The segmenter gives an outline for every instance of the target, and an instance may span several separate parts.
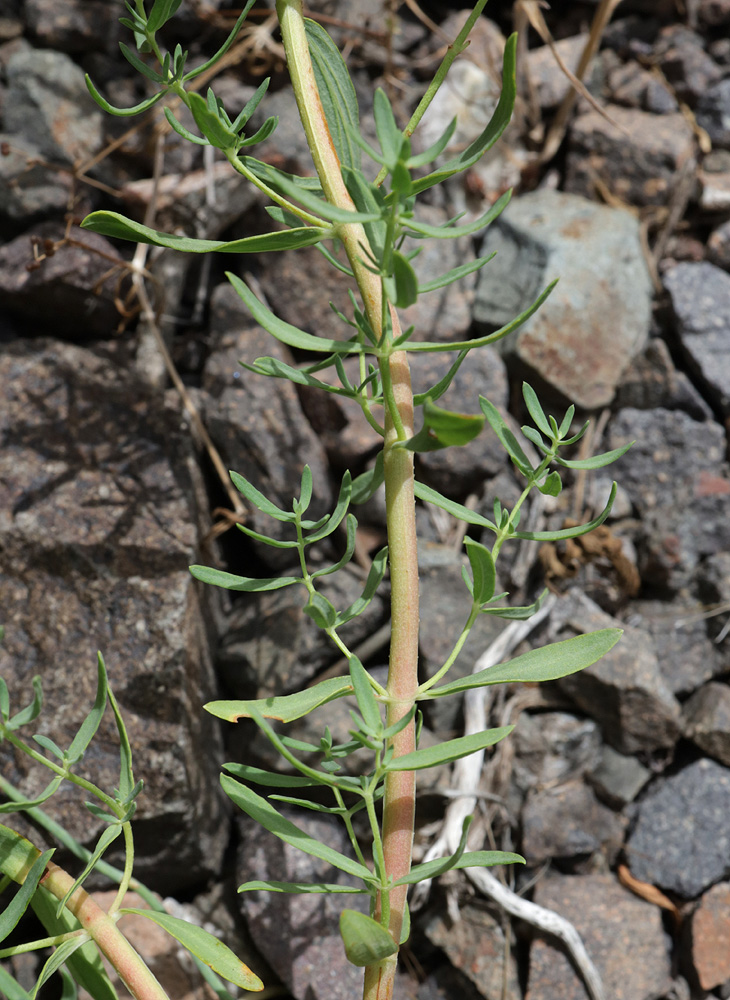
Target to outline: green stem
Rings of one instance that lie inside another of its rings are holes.
[[[445,662],[433,676],[427,681],[420,685],[418,694],[422,695],[435,685],[449,670],[459,655],[468,636],[479,614],[479,606],[474,604],[471,610],[467,621],[449,656]]]
[[[58,946],[66,941],[82,935],[86,936],[86,932],[82,930],[76,930],[70,932],[29,942],[4,949],[0,949],[0,959],[9,958],[20,954],[24,954],[45,948]]]
[[[391,389],[386,391],[384,461],[387,523],[391,584],[391,642],[387,694],[387,726],[393,725],[412,709],[418,686],[418,584],[413,455],[407,449],[391,447],[395,442],[413,434],[413,398],[406,352],[394,351],[380,369],[388,367],[384,381]],[[306,39],[301,0],[277,0],[277,9],[290,75],[302,123],[324,195],[333,205],[353,211],[355,207],[342,178],[339,161],[320,100]],[[384,878],[397,879],[410,872],[415,805],[415,772],[389,771],[386,777],[383,811],[383,834]],[[381,278],[364,267],[363,257],[372,256],[365,230],[360,223],[346,223],[337,228],[360,291],[367,318],[379,342],[383,334],[383,292]],[[365,969],[364,1000],[387,1000],[392,997],[397,957]],[[406,904],[407,886],[390,891],[388,928],[394,940],[399,943]],[[392,747],[396,757],[415,750],[415,726],[412,722],[393,738]],[[389,309],[393,340],[402,333],[396,313]],[[385,903],[379,898],[375,916],[379,919]]]

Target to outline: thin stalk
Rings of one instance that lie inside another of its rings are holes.
[[[66,908],[73,914],[104,956],[108,959],[135,1000],[169,1000],[166,993],[150,970],[118,928],[115,919],[104,912],[85,890],[79,886],[72,894],[66,904]],[[74,884],[73,877],[50,861],[40,883],[59,901],[63,899]]]
[[[387,523],[391,582],[391,642],[387,694],[387,726],[396,724],[413,706],[418,686],[417,666],[419,610],[413,455],[406,449],[392,447],[395,442],[413,434],[413,398],[407,354],[398,350],[381,363],[381,371],[387,366],[385,401],[385,428],[384,461]],[[340,208],[356,210],[342,178],[339,159],[324,115],[306,39],[301,0],[277,0],[277,9],[291,80],[308,143],[325,197]],[[383,811],[383,833],[384,877],[396,879],[410,872],[415,804],[415,773],[392,771],[386,775]],[[359,288],[367,318],[378,339],[383,335],[383,294],[381,278],[364,266],[364,258],[372,255],[364,228],[359,222],[338,225],[338,232]],[[386,1000],[392,996],[396,962],[395,956],[365,970],[364,1000]],[[391,891],[386,925],[395,942],[399,944],[406,903],[405,885]],[[398,757],[415,749],[415,726],[412,722],[393,738],[393,753]],[[402,333],[395,310],[388,311],[393,339]],[[380,899],[376,909],[376,920],[382,917]]]

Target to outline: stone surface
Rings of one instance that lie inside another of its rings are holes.
[[[673,775],[656,779],[639,805],[636,823],[627,843],[627,855],[632,874],[640,880],[654,884],[685,899],[694,899],[710,886],[730,874],[730,830],[726,821],[730,804],[730,769],[704,757]]]
[[[113,260],[124,263],[116,248],[104,237],[72,227],[70,237],[82,245],[64,244],[35,267],[33,242],[37,241],[37,251],[41,254],[64,240],[65,228],[54,222],[40,224],[0,248],[0,294],[7,310],[28,324],[28,335],[61,336],[79,342],[112,334],[122,318],[115,305],[115,295],[121,269],[109,275]]]
[[[686,599],[682,598],[672,602],[653,600],[640,600],[632,602],[628,610],[627,622],[650,634],[663,678],[675,696],[685,696],[696,690],[701,685],[723,671],[724,665],[718,648],[708,637],[708,622],[688,609]]]
[[[480,491],[485,481],[494,477],[505,467],[507,460],[504,450],[489,427],[485,425],[481,433],[471,442],[464,446],[419,454],[418,461],[422,479],[435,488],[453,497],[464,497],[472,491]],[[471,415],[481,415],[479,396],[484,396],[500,409],[506,409],[508,397],[507,371],[503,360],[494,349],[487,347],[475,351],[467,356],[447,391],[436,403],[439,407]],[[455,353],[421,353],[411,356],[411,372],[414,392],[426,392],[444,376],[456,359]]]
[[[304,464],[310,464],[314,483],[314,495],[307,516],[314,520],[331,511],[333,503],[324,449],[303,414],[294,386],[288,382],[250,373],[239,365],[239,360],[252,361],[261,356],[273,356],[291,363],[290,354],[274,338],[254,323],[231,285],[224,283],[214,291],[211,303],[211,328],[216,347],[207,361],[203,375],[204,415],[210,433],[227,467],[248,479],[277,506],[290,510]],[[289,526],[251,508],[249,524],[254,530],[276,538],[292,538]],[[267,565],[282,567],[290,564],[291,557],[288,549],[276,549],[254,541],[254,549]],[[245,560],[243,535],[234,559]]]
[[[601,740],[600,729],[592,719],[579,718],[567,712],[548,712],[535,713],[525,712],[521,714],[518,725],[511,737],[514,749],[513,780],[522,791],[544,787],[551,787],[578,777],[598,764],[601,753]]]
[[[697,422],[680,411],[663,410],[643,411],[628,408],[621,411],[609,425],[606,447],[615,448],[630,441],[636,441],[631,449],[611,467],[612,474],[628,492],[641,519],[637,542],[641,575],[644,581],[674,591],[688,584],[700,559],[730,549],[730,480],[724,460],[726,441],[721,427],[713,421]],[[684,512],[693,509],[693,516],[688,518]]]
[[[697,121],[708,133],[714,146],[724,149],[730,149],[730,77],[726,77],[706,90],[699,100],[697,107]]]
[[[679,705],[663,679],[650,637],[639,628],[625,628],[621,641],[596,663],[575,674],[563,678],[557,683],[581,709],[600,723],[605,741],[622,753],[651,752],[672,747],[679,735]],[[576,591],[571,591],[555,608],[551,617],[551,640],[560,640],[606,627],[615,627],[621,624],[603,612],[591,601]]]
[[[651,772],[636,759],[619,753],[606,744],[602,749],[601,763],[589,774],[588,779],[600,798],[616,809],[621,809],[634,800],[651,776]]]
[[[582,780],[573,780],[557,786],[534,790],[528,794],[522,813],[522,852],[529,864],[539,864],[552,858],[569,860],[601,851],[610,861],[614,859],[623,842],[623,825],[620,818],[610,809],[597,800],[592,790]]]
[[[26,0],[24,10],[30,32],[43,48],[57,49],[67,53],[86,53],[91,49],[98,49],[109,53],[113,52],[122,33],[116,10],[104,0],[64,0],[62,5],[53,0]]]
[[[670,25],[662,31],[655,52],[661,71],[672,86],[680,99],[694,107],[702,96],[721,74],[720,68],[705,50],[702,38],[696,33],[682,25]]]
[[[712,419],[712,410],[685,373],[676,368],[667,345],[663,339],[655,337],[650,339],[643,352],[635,357],[623,374],[614,401],[617,408],[631,407],[641,409],[682,409],[696,420]]]
[[[663,81],[634,61],[630,61],[609,72],[607,82],[611,100],[617,104],[640,109],[656,114],[676,113],[679,109],[675,96]]]
[[[664,275],[663,282],[670,296],[681,348],[691,370],[705,388],[710,399],[726,413],[730,413],[730,274],[707,262],[678,264]]]
[[[436,914],[429,919],[424,929],[424,933],[430,942],[444,951],[455,968],[461,971],[476,987],[480,995],[487,1000],[521,1000],[522,995],[519,983],[514,953],[506,947],[503,928],[499,922],[486,907],[474,902],[459,907],[459,919],[452,923],[446,917]],[[508,963],[505,970],[505,955]]]
[[[711,262],[722,268],[726,271],[730,271],[730,220],[724,222],[714,229],[708,238],[707,247],[708,256]]]
[[[674,188],[679,172],[693,154],[694,141],[691,127],[681,113],[656,115],[645,111],[612,104],[605,106],[606,113],[620,126],[620,130],[593,109],[579,115],[570,127],[565,190],[588,197],[595,197],[597,182],[622,201],[635,206],[666,204]]]
[[[692,948],[692,962],[702,990],[711,990],[726,983],[730,978],[730,883],[724,882],[713,886],[702,898],[697,909],[692,916],[691,930]]]
[[[544,189],[515,199],[488,232],[480,252],[498,251],[498,255],[483,274],[478,285],[474,314],[476,321],[492,330],[504,325],[529,306],[548,282],[559,275],[560,283],[543,306],[504,347],[516,353],[520,362],[578,405],[589,409],[609,403],[623,370],[647,340],[650,311],[650,281],[642,255],[637,222],[628,213],[590,203],[584,199]],[[614,292],[618,286],[623,291],[619,298]]]
[[[54,171],[39,160],[39,150],[25,138],[2,133],[0,137],[0,144],[10,143],[8,154],[0,157],[0,215],[5,216],[16,226],[27,226],[52,213],[63,213],[70,201],[72,189],[71,176],[64,172]]]
[[[544,109],[555,108],[572,89],[571,83],[559,65],[550,46],[543,45],[528,51],[527,58],[526,73],[531,85],[535,89],[538,105]],[[560,39],[555,46],[560,57],[571,72],[575,73],[582,53],[589,38],[588,34],[582,34]],[[590,67],[586,74],[590,75]]]
[[[32,49],[28,46],[20,49],[10,58],[7,65],[8,91],[4,119],[4,129],[35,143],[44,156],[60,163],[69,164],[85,161],[98,151],[102,143],[102,113],[87,91],[82,70],[65,54],[48,50]]]
[[[661,910],[638,898],[620,886],[612,875],[590,875],[576,877],[552,876],[538,882],[534,895],[534,902],[556,911],[574,924],[602,978],[606,996],[616,1000],[653,1000],[668,991],[672,979],[668,937],[662,927]],[[530,968],[525,1000],[585,1000],[585,988],[565,954],[550,941],[537,937],[530,947]]]
[[[344,907],[368,912],[364,896],[340,895],[264,893],[257,891],[238,895],[240,909],[256,946],[297,1000],[350,1000],[362,992],[363,971],[347,962],[338,927],[339,915]],[[327,863],[295,849],[244,817],[239,822],[241,840],[236,863],[236,882],[271,879],[310,882],[323,881],[347,884],[347,877]],[[279,805],[280,811],[308,834],[343,853],[348,853],[344,827],[332,818]]]
[[[186,567],[199,560],[198,539],[206,528],[207,501],[177,404],[168,405],[140,391],[119,369],[112,344],[107,346],[110,357],[51,340],[5,344],[0,360],[4,397],[0,409],[0,603],[7,635],[0,651],[0,674],[6,678],[15,707],[27,703],[32,674],[40,675],[48,707],[33,728],[66,748],[93,702],[96,686],[96,649],[102,650],[134,751],[135,774],[146,782],[135,817],[137,874],[155,889],[183,888],[204,880],[217,871],[228,839],[224,806],[217,789],[217,770],[222,751],[217,727],[200,706],[216,693],[209,650],[211,619],[199,602],[212,599],[195,586]],[[105,790],[118,786],[119,760],[116,725],[108,712],[83,766]],[[83,844],[101,832],[82,805],[87,794],[66,786],[45,808]],[[45,786],[47,777],[21,757],[10,763],[6,754],[3,773],[31,798]],[[115,848],[109,858],[118,864],[120,854]]]
[[[730,766],[730,689],[727,685],[713,682],[705,685],[696,692],[685,705],[683,710],[685,735],[693,741],[703,752],[726,766]]]

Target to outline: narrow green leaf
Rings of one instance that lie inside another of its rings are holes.
[[[279,521],[291,523],[296,522],[296,515],[290,511],[285,511],[278,507],[263,494],[247,479],[234,471],[229,471],[230,478],[239,493],[261,512]]]
[[[544,495],[555,497],[559,496],[562,490],[562,483],[560,475],[556,470],[552,470],[548,475],[543,483],[538,485],[539,491]]]
[[[284,549],[293,549],[299,546],[298,540],[280,540],[255,531],[244,524],[237,523],[236,528],[247,536],[261,543],[275,548]]]
[[[19,811],[26,811],[31,808],[39,806],[53,796],[64,780],[63,776],[56,776],[51,780],[42,793],[41,793],[34,799],[5,802],[0,805],[0,814],[7,814]]]
[[[312,245],[329,235],[329,231],[315,227],[304,227],[268,233],[232,241],[201,240],[154,230],[114,212],[102,210],[91,213],[82,222],[81,227],[102,235],[192,253],[222,252],[227,253],[254,253],[294,249]]]
[[[220,115],[212,111],[203,97],[194,91],[188,94],[188,106],[199,129],[212,145],[224,151],[235,150],[237,145],[237,136],[224,123]]]
[[[101,654],[97,654],[97,690],[94,705],[84,720],[73,740],[66,755],[68,761],[72,764],[81,759],[98,729],[106,707],[108,687],[107,676],[104,661]]]
[[[164,90],[132,107],[124,109],[113,106],[98,92],[87,73],[85,77],[86,86],[91,96],[94,100],[104,111],[117,117],[130,117],[147,111],[166,95]]]
[[[250,881],[239,886],[237,891],[240,893],[250,891],[264,891],[293,894],[365,894],[367,890],[334,883],[315,883],[268,881]]]
[[[457,127],[458,120],[455,116],[451,121],[437,141],[429,147],[423,152],[409,157],[407,164],[410,169],[417,169],[425,166],[434,161],[443,151],[447,146],[451,139]]]
[[[529,476],[532,471],[531,465],[515,436],[508,426],[495,406],[484,397],[480,395],[479,402],[482,410],[492,429],[516,466],[523,475]]]
[[[147,29],[152,35],[163,26],[175,13],[181,4],[182,0],[155,0],[147,19]]]
[[[622,629],[610,628],[578,636],[532,650],[511,660],[430,690],[424,697],[433,698],[446,696],[473,688],[500,683],[530,683],[554,680],[572,674],[593,664],[609,651],[616,643],[622,634]]]
[[[163,110],[166,120],[173,130],[185,140],[196,145],[205,146],[211,146],[210,142],[206,139],[196,135],[185,127],[175,116],[167,105]]]
[[[480,613],[496,616],[508,620],[526,620],[533,616],[540,608],[544,602],[548,594],[548,590],[546,588],[533,604],[526,606],[516,606],[496,607],[488,604],[480,608]],[[495,601],[506,595],[500,595],[499,598],[492,599]]]
[[[414,269],[401,252],[393,251],[393,274],[392,279],[386,279],[385,284],[390,299],[397,308],[406,308],[415,303],[418,297],[418,281]]]
[[[541,306],[558,283],[556,279],[548,285],[533,303],[524,311],[507,324],[490,334],[467,341],[450,342],[422,341],[409,342],[403,345],[403,350],[414,351],[431,352],[431,353],[466,349],[471,350],[495,343],[509,335],[526,322]]]
[[[613,450],[586,459],[570,460],[563,459],[557,455],[555,460],[562,466],[573,469],[598,469],[614,462],[628,451],[635,442],[632,442]]]
[[[403,227],[409,231],[425,236],[438,239],[452,239],[475,234],[490,225],[501,213],[509,202],[512,192],[510,190],[503,195],[481,216],[470,223],[460,226],[449,225],[441,226],[434,226],[412,219],[404,222]]]
[[[465,852],[451,868],[458,870],[475,867],[488,867],[496,865],[519,863],[526,863],[522,856],[514,853],[497,851],[480,851],[476,852]],[[432,859],[434,860],[413,866],[409,875],[396,881],[393,885],[415,884],[437,876],[440,873],[438,869],[446,859]]]
[[[530,532],[521,532],[517,531],[513,537],[517,538],[541,541],[551,541],[577,537],[588,533],[603,523],[610,513],[617,491],[617,484],[614,482],[605,508],[598,516],[585,524],[574,527],[552,531]]]
[[[48,751],[62,761],[64,760],[64,753],[52,739],[41,734],[36,734],[31,738],[44,749]]]
[[[83,871],[75,880],[65,895],[57,904],[56,916],[59,917],[71,896],[83,883],[94,868],[97,862],[103,855],[109,846],[118,838],[122,831],[121,825],[116,824],[103,830],[91,855]]]
[[[415,485],[415,494],[418,499],[431,503],[465,523],[477,525],[496,532],[498,528],[491,521],[474,511],[441,495],[437,490],[417,481]]]
[[[266,120],[260,128],[253,134],[242,139],[238,139],[237,145],[243,148],[251,147],[268,139],[278,126],[279,120],[278,116],[272,116]]]
[[[226,775],[221,775],[221,784],[226,793],[245,813],[270,832],[295,848],[320,859],[370,884],[376,880],[367,867],[313,838],[279,813],[269,802],[250,789]]]
[[[427,391],[422,393],[414,394],[414,406],[418,407],[422,405],[429,399],[433,403],[443,396],[448,389],[467,355],[469,351],[463,350],[459,352],[456,360],[451,366],[445,375],[433,386]]]
[[[307,351],[346,354],[363,354],[363,346],[355,341],[338,341],[311,335],[276,317],[250,290],[242,280],[230,272],[226,272],[226,276],[257,322],[278,340],[292,347]]]
[[[479,434],[484,424],[484,417],[476,415],[466,415],[442,409],[427,399],[422,408],[424,423],[420,431],[413,437],[402,443],[401,447],[418,452],[429,452],[451,446],[462,446],[467,444]]]
[[[452,284],[464,277],[479,270],[492,260],[497,251],[469,262],[452,269],[435,279],[419,286],[419,294],[427,293]]]
[[[238,362],[248,371],[268,377],[283,379],[296,384],[312,387],[333,394],[341,395],[350,398],[354,398],[355,394],[353,390],[349,391],[340,386],[330,385],[307,374],[306,370],[288,365],[276,358],[266,357],[256,358],[253,363]]]
[[[148,909],[123,908],[118,911],[122,914],[133,914],[144,917],[161,927],[185,948],[226,980],[233,983],[243,989],[251,991],[260,991],[264,989],[264,984],[223,942],[202,928],[170,914]]]
[[[387,930],[370,916],[355,910],[345,909],[340,916],[340,933],[343,940],[348,960],[354,965],[360,967],[376,964],[398,951],[398,947]]]
[[[0,915],[0,943],[4,940],[13,930],[27,909],[35,892],[39,882],[44,872],[46,865],[54,853],[54,849],[50,849],[36,858],[20,887],[8,905]]]
[[[63,966],[58,970],[62,980],[62,989],[59,1000],[78,1000],[78,988],[73,978],[67,968]]]
[[[117,702],[112,690],[108,688],[107,694],[115,719],[120,747],[120,772],[118,786],[118,793],[120,801],[130,801],[139,789],[134,779],[132,753],[126,726]]]
[[[352,483],[350,471],[348,469],[343,476],[336,505],[332,513],[321,528],[306,535],[304,540],[307,545],[317,542],[333,533],[345,517],[350,501],[352,490]]]
[[[473,587],[473,599],[479,606],[489,601],[494,595],[496,576],[495,564],[489,548],[465,536],[464,543],[466,547],[472,573]]]
[[[226,763],[221,766],[232,775],[243,780],[268,787],[290,788],[299,787],[311,787],[317,784],[313,779],[303,775],[295,775],[272,772],[249,765],[234,763]]]
[[[260,103],[267,91],[270,84],[270,77],[266,77],[243,108],[232,124],[231,128],[236,134],[247,123]],[[296,217],[289,216],[290,219]]]
[[[521,430],[523,436],[537,447],[541,451],[547,455],[551,450],[549,446],[545,443],[542,436],[537,429],[529,425],[522,425]]]
[[[158,85],[163,83],[165,79],[160,73],[149,66],[134,53],[125,43],[120,41],[119,46],[123,56],[138,72]]]
[[[380,704],[377,700],[368,673],[357,656],[351,655],[349,659],[349,671],[359,711],[370,734],[376,734],[382,731],[383,727]]]
[[[351,561],[355,550],[356,541],[357,521],[353,514],[348,514],[346,521],[346,548],[341,558],[334,564],[319,570],[311,574],[312,579],[332,574],[338,571]]]
[[[228,590],[244,592],[259,592],[277,590],[287,586],[302,582],[301,578],[284,576],[273,578],[256,578],[242,577],[209,567],[195,565],[188,567],[193,577],[204,583],[221,587]]]
[[[8,721],[10,708],[9,693],[7,685],[4,679],[0,676],[0,717],[3,723]],[[0,628],[0,641],[2,641],[3,630]]]
[[[373,98],[373,111],[375,123],[376,133],[386,165],[390,171],[394,169],[398,161],[404,137],[396,122],[390,102],[383,88],[377,88]]]
[[[351,502],[355,504],[361,504],[367,502],[375,493],[384,482],[384,468],[383,453],[381,449],[372,468],[356,477],[352,485],[352,491]]]
[[[303,610],[314,622],[320,629],[327,629],[331,628],[335,625],[337,618],[337,611],[333,604],[322,594],[315,592],[309,595],[309,599]]]
[[[513,730],[515,726],[507,726],[468,735],[444,742],[440,744],[420,749],[393,759],[389,763],[387,767],[388,771],[420,770],[448,763],[495,744],[506,736]],[[434,691],[443,691],[441,687],[427,692],[433,697]]]
[[[68,963],[71,956],[81,948],[89,939],[84,936],[63,941],[53,952],[44,965],[37,981],[31,993],[31,1000],[35,1000],[41,987],[64,963]]]
[[[373,217],[373,221],[364,223],[367,239],[377,260],[382,259],[387,231],[387,223],[384,217],[388,211],[384,201],[384,193],[382,189],[369,182],[359,171],[343,167],[343,179],[358,211]]]
[[[534,390],[527,382],[523,382],[522,387],[523,397],[528,411],[536,426],[548,439],[552,439],[552,431],[542,407]]]
[[[344,611],[337,616],[336,628],[360,615],[373,599],[384,576],[387,568],[388,547],[384,546],[373,559],[363,591],[360,597]]]
[[[315,709],[333,700],[353,693],[352,683],[349,677],[330,678],[301,691],[288,695],[250,701],[234,700],[209,702],[203,707],[211,714],[228,722],[235,722],[242,718],[251,718],[249,706],[253,706],[263,717],[287,723],[306,715]]]
[[[509,123],[516,95],[516,79],[515,68],[517,35],[512,33],[505,45],[502,80],[502,90],[499,101],[490,121],[479,137],[456,157],[450,160],[434,172],[414,182],[414,193],[419,193],[439,183],[456,173],[463,171],[477,162],[482,156],[500,137]]]
[[[7,1000],[31,1000],[30,995],[10,974],[7,970],[0,965],[0,995],[4,996]]]
[[[359,169],[361,161],[359,149],[350,136],[351,130],[359,134],[359,110],[356,92],[345,63],[341,54],[323,27],[313,20],[306,18],[304,23],[307,40],[318,89],[325,116],[340,162],[350,168]]]
[[[15,730],[35,720],[39,715],[43,706],[43,696],[41,682],[41,678],[37,675],[32,678],[33,698],[32,703],[9,719],[6,725],[7,729],[11,731]]]
[[[233,43],[248,13],[257,0],[247,0],[245,6],[237,20],[232,30],[219,50],[207,61],[188,73],[183,79],[183,82],[187,82],[204,73],[218,62],[222,56],[226,53]]]

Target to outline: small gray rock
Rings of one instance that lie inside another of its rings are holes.
[[[81,163],[95,154],[102,145],[102,113],[87,90],[82,70],[64,53],[26,47],[20,49],[9,59],[7,67],[8,90],[5,106],[5,130],[11,133],[15,133],[36,145],[44,156],[64,164]]]
[[[680,263],[666,273],[663,280],[672,302],[681,348],[692,370],[706,389],[709,396],[726,413],[730,413],[730,274],[708,262],[695,263]]]
[[[726,77],[707,89],[700,98],[697,107],[697,123],[708,132],[714,146],[725,149],[730,149],[730,77]]]
[[[614,859],[623,842],[623,823],[617,814],[597,800],[592,790],[582,781],[571,781],[556,787],[537,789],[529,793],[522,811],[522,851],[529,864],[538,864],[552,858],[572,859],[602,851],[610,861]]]
[[[0,137],[0,144],[10,143],[8,154],[0,157],[0,213],[10,219],[14,225],[26,226],[51,213],[62,214],[68,205],[72,189],[72,179],[69,173],[54,170],[42,163],[39,151],[34,145],[23,137],[2,133]]]
[[[652,287],[641,250],[638,223],[626,212],[594,204],[582,198],[543,189],[514,200],[488,232],[480,252],[498,251],[498,255],[479,277],[474,313],[475,321],[491,330],[502,326],[526,309],[549,281],[557,277],[561,280],[543,307],[503,347],[517,354],[518,360],[579,406],[591,409],[610,403],[623,370],[648,339]]]
[[[635,758],[621,754],[608,745],[603,745],[600,765],[587,777],[601,799],[608,802],[613,808],[621,809],[634,800],[651,776],[651,772]]]
[[[655,52],[661,70],[674,89],[679,98],[694,107],[721,74],[720,68],[704,49],[703,40],[699,35],[683,25],[672,25],[662,31]]]
[[[685,705],[683,710],[685,735],[695,743],[703,752],[726,766],[730,766],[730,688],[724,684],[711,682],[699,689]]]
[[[600,723],[606,741],[621,753],[649,752],[672,747],[679,735],[680,706],[663,680],[650,637],[637,628],[625,628],[623,637],[604,657],[585,669],[561,679],[558,684],[582,710]],[[573,590],[555,607],[551,620],[551,637],[558,640],[620,624],[579,592]]]
[[[689,765],[674,775],[657,779],[639,806],[636,824],[627,844],[627,853],[632,874],[638,879],[657,885],[686,899],[694,899],[714,883],[730,875],[730,831],[727,820],[730,809],[730,769],[706,758]]]

